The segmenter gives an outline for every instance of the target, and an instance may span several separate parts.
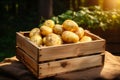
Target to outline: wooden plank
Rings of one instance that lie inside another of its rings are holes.
[[[37,61],[38,57],[37,59],[38,55],[38,51],[39,51],[37,46],[33,44],[30,40],[23,35],[24,32],[17,32],[16,35],[16,43],[17,45],[16,46],[20,47],[22,49],[30,56]]]
[[[99,41],[85,42],[86,43],[82,42],[84,43],[79,43],[67,44],[62,46],[58,46],[52,47],[52,46],[48,48],[47,47],[45,48],[40,49],[39,54],[40,52],[39,57],[39,61],[43,61],[50,60],[59,59],[69,57],[73,57],[78,56],[91,54],[103,52],[105,51],[105,42],[100,40]],[[49,56],[51,57],[48,57]]]
[[[100,73],[103,67],[101,66],[97,66],[99,67],[94,67],[83,70],[73,71],[74,72],[65,73],[57,75],[53,78],[53,80],[103,80],[105,79],[100,79]],[[54,78],[55,78],[56,79],[54,79]]]
[[[24,66],[25,64],[27,68],[31,70],[30,71],[34,72],[32,73],[35,74],[37,77],[38,75],[38,70],[39,72],[38,67],[38,63],[35,62],[37,61],[35,61],[21,49],[17,47],[16,50],[16,56],[23,64],[24,62]]]
[[[99,53],[99,55],[95,55],[83,57],[81,57],[69,59],[57,61],[48,62],[48,63],[39,64],[39,68],[40,70],[39,74],[39,78],[41,78],[49,76],[58,74],[72,71],[79,70],[92,67],[98,66],[102,65],[102,57]]]
[[[18,32],[17,35],[17,46],[18,46],[25,51],[29,55],[38,62],[45,61],[53,60],[55,59],[59,59],[71,57],[75,57],[78,56],[91,54],[103,52],[105,51],[105,40],[96,35],[93,34],[86,30],[85,29],[85,34],[93,38],[94,40],[90,42],[83,42],[77,43],[65,44],[58,46],[41,47],[36,46],[35,44],[31,42],[27,37],[26,39],[26,34],[28,38],[28,36],[29,32]],[[51,57],[48,57],[49,56]]]
[[[59,46],[55,46],[45,47],[41,49],[40,48],[39,55],[39,61],[44,61],[58,59],[70,57],[73,57],[78,56],[91,54],[103,52],[105,51],[105,40],[96,35],[93,34],[86,30],[85,31],[85,35],[87,35],[93,38],[94,40],[90,42],[82,42],[78,43],[66,44]],[[48,57],[49,56],[51,57]]]

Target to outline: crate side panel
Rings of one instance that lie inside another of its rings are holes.
[[[98,40],[100,41],[95,41],[82,43],[78,43],[70,45],[66,45],[53,47],[49,48],[44,48],[40,50],[39,54],[40,58],[39,56],[39,61],[43,61],[50,60],[59,59],[71,57],[75,57],[78,56],[91,54],[103,52],[105,51],[105,41],[103,40]]]
[[[85,35],[89,36],[94,40],[106,40],[104,39],[103,39],[97,35],[94,34],[87,30],[85,30]]]
[[[37,61],[35,61],[29,56],[21,49],[20,48],[16,48],[16,57],[29,69],[34,75],[38,76],[38,64],[35,62]]]
[[[38,48],[31,43],[29,39],[24,36],[24,35],[19,32],[15,33],[17,34],[16,37],[16,42],[17,46],[24,50],[27,54],[37,61],[38,53]]]
[[[61,73],[63,73],[77,70],[81,70],[87,68],[98,66],[102,65],[102,56],[100,55],[93,55],[91,56],[81,57],[69,59],[57,61],[45,63],[43,64],[39,64],[39,70],[40,68],[39,77],[44,77],[54,75]]]

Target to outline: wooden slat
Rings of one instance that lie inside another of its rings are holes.
[[[28,36],[29,32],[18,32],[17,35],[17,46],[18,46],[25,51],[29,55],[38,62],[45,61],[53,60],[55,59],[59,59],[71,57],[75,57],[78,56],[91,54],[104,52],[105,50],[105,40],[96,35],[93,34],[86,30],[85,29],[85,34],[93,38],[94,40],[90,42],[83,42],[77,43],[65,44],[58,46],[41,47],[39,47],[34,44],[27,38],[26,37],[27,34]]]
[[[83,70],[76,71],[67,73],[61,74],[55,76],[55,79],[53,79],[54,80],[56,79],[57,80],[103,80],[98,78],[100,78],[100,73],[103,67],[101,66],[97,66],[99,67],[94,67]]]
[[[37,77],[38,75],[38,70],[39,72],[38,67],[38,63],[35,62],[37,61],[35,61],[28,55],[21,49],[17,47],[16,50],[16,56],[20,61],[24,63],[24,65],[26,65],[28,69],[31,69],[29,70],[33,72],[33,75],[34,73]]]
[[[37,61],[38,57],[37,59],[38,55],[38,47],[35,45],[27,38],[22,34],[25,32],[17,32],[16,35],[16,43],[17,45],[16,46],[20,47],[22,49],[27,53],[29,54],[27,55],[29,55],[34,59]]]
[[[57,61],[50,62],[41,64],[39,64],[39,68],[40,70],[39,74],[39,78],[41,78],[57,74],[68,72],[72,71],[79,70],[92,67],[98,66],[102,65],[102,56],[100,55],[93,55],[91,56],[81,57],[69,59]]]
[[[83,43],[85,42],[81,43],[69,44],[61,46],[57,46],[53,47],[45,48],[40,49],[39,54],[40,52],[39,56],[40,54],[39,58],[39,61],[43,61],[50,60],[59,59],[63,58],[72,57],[78,56],[91,54],[103,52],[105,51],[105,41],[103,40],[99,40],[97,41],[87,42]]]

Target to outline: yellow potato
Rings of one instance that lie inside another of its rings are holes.
[[[40,29],[38,28],[34,28],[30,31],[29,36],[30,37],[31,37],[35,35],[36,34],[40,34]]]
[[[88,36],[83,36],[81,40],[79,41],[82,42],[88,42],[92,41],[92,38]]]
[[[53,28],[55,24],[53,20],[46,20],[43,25],[47,26],[51,28]]]
[[[76,32],[75,33],[79,36],[80,40],[84,35],[84,29],[81,27],[80,26]]]
[[[56,24],[53,28],[53,32],[56,34],[61,35],[63,31],[62,25],[58,24]]]
[[[78,30],[78,24],[72,20],[65,20],[62,25],[63,25],[63,29],[65,30],[74,32],[74,31]]]
[[[53,30],[53,29],[47,26],[44,26],[44,25],[40,27],[40,29],[41,35],[46,36],[54,31]]]
[[[69,31],[64,31],[62,34],[62,40],[67,43],[75,43],[79,41],[79,36],[73,32]]]
[[[42,39],[43,45],[46,43],[46,37],[42,37],[44,38]]]
[[[45,40],[45,44],[46,46],[50,46],[61,45],[62,44],[62,40],[61,37],[56,34],[52,33],[48,35],[47,35]]]
[[[39,46],[42,45],[42,37],[38,34],[36,34],[32,36],[31,35],[30,39],[32,42]]]

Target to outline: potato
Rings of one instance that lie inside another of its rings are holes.
[[[30,31],[29,36],[30,37],[31,37],[36,34],[40,34],[40,29],[38,28],[34,28]]]
[[[62,44],[62,40],[61,37],[56,34],[52,33],[48,35],[47,35],[45,40],[45,44],[46,46],[50,46],[61,45]]]
[[[56,24],[53,28],[53,32],[56,34],[61,35],[63,31],[62,25],[58,24]]]
[[[88,36],[83,36],[81,40],[79,41],[82,42],[88,42],[92,41],[92,38]]]
[[[79,36],[80,40],[84,35],[84,29],[81,27],[80,26],[76,32],[75,33]]]
[[[74,31],[78,30],[78,24],[72,20],[65,20],[62,25],[63,25],[63,29],[65,30],[74,32]]]
[[[53,28],[55,24],[53,20],[46,20],[43,25],[47,26],[51,28]]]
[[[32,36],[31,35],[30,40],[38,46],[42,45],[42,37],[38,34],[36,34]]]
[[[43,45],[46,43],[46,37],[42,37],[44,38],[42,39]]]
[[[54,31],[53,30],[53,29],[47,26],[44,26],[44,25],[40,27],[40,29],[41,35],[46,36]]]
[[[67,43],[75,43],[79,41],[79,36],[73,32],[69,31],[64,31],[62,34],[62,40]]]

